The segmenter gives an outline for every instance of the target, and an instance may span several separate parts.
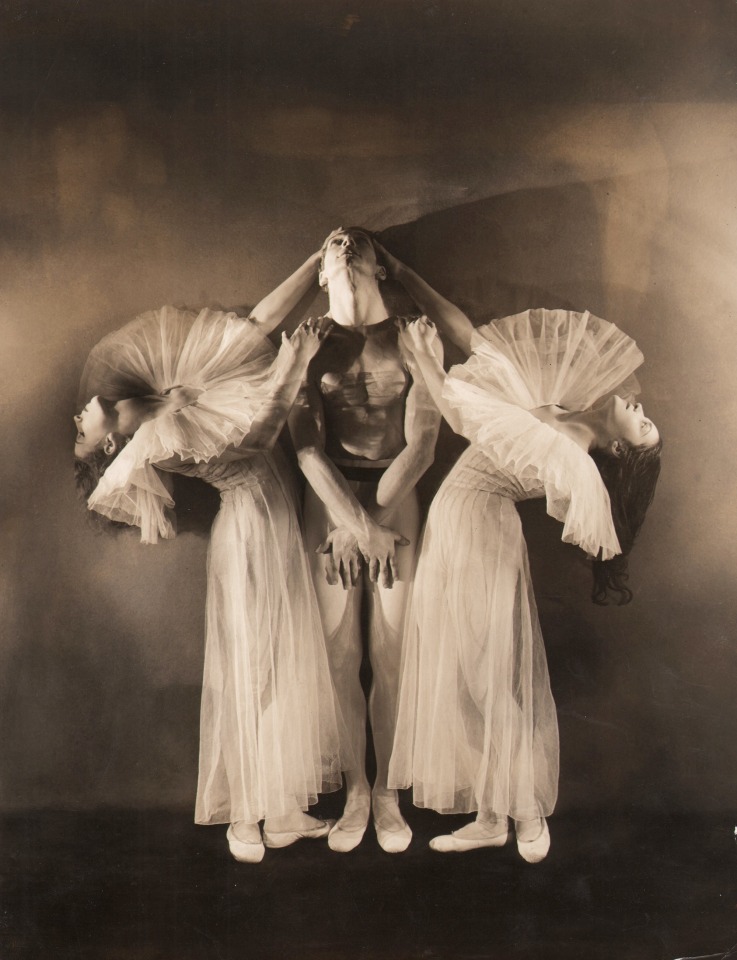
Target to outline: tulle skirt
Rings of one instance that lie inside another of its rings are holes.
[[[444,813],[490,812],[523,820],[551,814],[556,801],[559,759],[557,722],[520,521],[513,498],[453,480],[452,473],[438,492],[429,514],[407,617],[396,735],[389,773],[389,786],[403,788],[413,785],[414,804]]]
[[[275,474],[272,482],[241,483],[222,493],[222,505],[213,526],[208,557],[208,585],[206,619],[206,644],[201,719],[200,764],[195,819],[198,823],[255,822],[266,817],[282,815],[315,802],[318,793],[338,789],[341,783],[338,721],[320,622],[296,514]]]

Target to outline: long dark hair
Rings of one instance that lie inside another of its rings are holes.
[[[85,505],[105,472],[127,441],[127,437],[115,433],[116,447],[114,452],[106,453],[102,446],[94,450],[86,458],[74,457],[74,479],[78,495]],[[95,528],[108,530],[121,529],[129,526],[122,522],[110,520],[93,510],[88,510],[88,520]]]
[[[614,525],[621,547],[621,554],[609,560],[594,559],[592,567],[593,579],[592,600],[597,604],[606,605],[612,596],[618,605],[630,603],[633,595],[627,584],[628,576],[628,558],[653,498],[661,467],[662,440],[651,446],[636,446],[622,439],[620,445],[621,453],[617,456],[601,450],[590,451],[609,494]]]

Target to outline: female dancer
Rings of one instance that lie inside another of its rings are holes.
[[[431,347],[436,329],[426,318],[409,325],[402,338],[450,425],[472,441],[442,485],[430,509],[406,624],[398,724],[390,770],[390,787],[414,786],[414,803],[448,813],[477,812],[475,822],[430,842],[434,851],[447,852],[503,845],[508,837],[508,816],[514,820],[519,853],[531,863],[545,858],[551,841],[545,817],[554,810],[559,766],[557,722],[516,500],[546,496],[548,512],[564,523],[563,540],[578,544],[594,559],[594,600],[605,603],[609,591],[627,603],[626,558],[655,490],[661,445],[658,431],[639,406],[623,398],[633,387],[632,373],[644,359],[633,341],[611,324],[585,313],[534,310],[474,330],[467,317],[387,253],[386,264],[417,302],[472,357],[446,377]]]
[[[161,470],[197,476],[220,490],[222,504],[213,526],[209,549],[205,660],[201,720],[200,766],[195,818],[198,823],[229,823],[228,842],[235,859],[258,862],[267,846],[282,847],[300,838],[326,836],[332,824],[316,820],[303,813],[319,792],[339,788],[345,759],[338,756],[339,732],[322,631],[290,487],[271,451],[322,335],[318,322],[307,321],[282,345],[277,358],[265,337],[296,304],[315,278],[318,257],[313,257],[252,311],[248,321],[225,312],[188,312],[169,307],[143,315],[101,341],[91,352],[83,378],[83,393],[89,401],[75,420],[78,481],[90,508],[113,520],[140,526],[144,543],[175,535],[166,511],[173,505]],[[265,819],[263,842],[258,823]]]

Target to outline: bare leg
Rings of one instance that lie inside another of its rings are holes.
[[[379,843],[388,852],[400,852],[406,849],[411,839],[411,832],[399,810],[397,792],[387,788],[388,770],[395,732],[404,614],[413,569],[419,531],[419,512],[416,494],[413,490],[387,520],[386,524],[404,535],[411,543],[397,548],[397,559],[400,579],[389,590],[380,585],[372,585],[369,646],[373,677],[369,708],[377,765],[377,773],[373,791],[373,812]]]
[[[361,585],[345,590],[341,584],[331,585],[326,580],[322,557],[315,552],[330,531],[330,524],[323,504],[308,487],[305,498],[305,542],[312,573],[325,635],[328,658],[337,700],[345,725],[347,741],[344,745],[344,756],[355,758],[355,765],[345,771],[347,794],[344,812],[329,840],[332,848],[345,852],[359,844],[368,823],[370,803],[370,789],[365,770],[366,740],[366,701],[360,681],[360,670],[362,658],[362,642],[360,622]]]

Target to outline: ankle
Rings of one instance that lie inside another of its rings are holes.
[[[346,806],[352,806],[369,805],[371,797],[371,789],[367,783],[363,784],[356,784],[347,788],[346,795]]]
[[[523,842],[531,842],[535,840],[542,834],[544,827],[544,822],[542,818],[534,818],[532,819],[519,821],[515,820],[515,831],[517,838]]]
[[[398,794],[397,790],[381,786],[374,784],[371,793],[373,801],[380,801],[398,803]]]

